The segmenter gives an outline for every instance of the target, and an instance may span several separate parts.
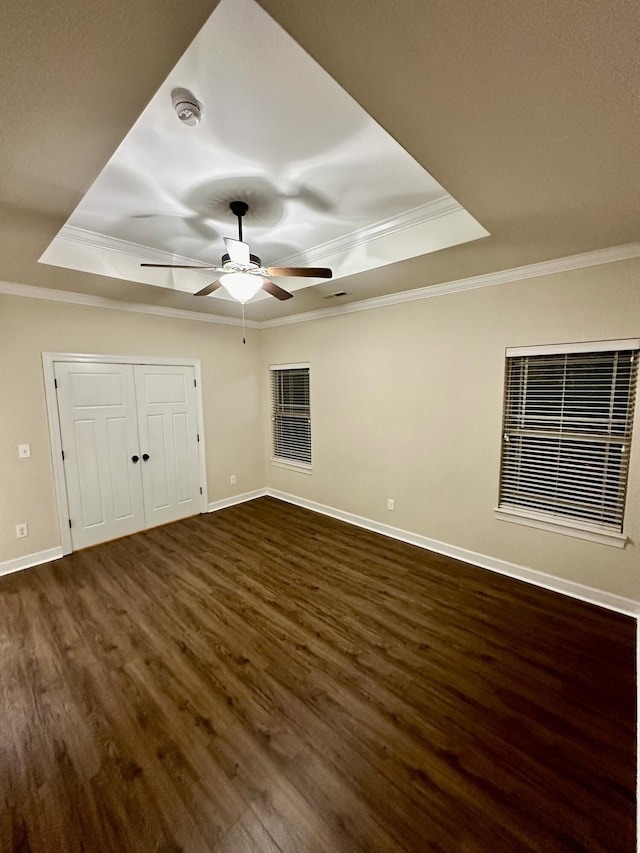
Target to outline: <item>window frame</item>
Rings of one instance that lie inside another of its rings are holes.
[[[498,504],[494,509],[494,515],[499,520],[518,524],[617,547],[624,548],[628,538],[624,532],[624,513],[622,520],[622,532],[591,522],[568,516],[561,516],[521,507],[501,504],[500,500],[503,488],[504,464],[504,441],[507,411],[509,359],[529,356],[585,354],[616,351],[635,351],[636,369],[640,353],[640,338],[603,341],[519,347],[508,347],[505,351],[505,367],[504,390],[501,417],[501,437],[500,464],[498,480]],[[637,387],[630,403],[631,413],[628,453],[630,454],[633,434],[640,408],[634,405]],[[625,496],[628,491],[631,468],[629,463],[624,477]]]
[[[269,365],[269,403],[270,437],[270,461],[273,466],[294,470],[302,473],[311,474],[313,467],[313,449],[311,425],[311,370],[309,362],[299,362],[297,363],[275,364]],[[308,462],[276,455],[275,422],[277,415],[275,410],[276,402],[274,383],[274,374],[291,370],[307,370],[309,403],[308,408],[309,438],[309,454],[311,461]]]

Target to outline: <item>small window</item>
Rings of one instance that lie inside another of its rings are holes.
[[[632,431],[639,340],[570,345],[561,348],[533,347],[507,350],[499,509],[518,515],[550,519],[565,525],[622,533]]]
[[[271,366],[272,423],[273,453],[273,460],[310,467],[312,459],[311,454],[311,424],[309,378],[309,365],[304,365]]]

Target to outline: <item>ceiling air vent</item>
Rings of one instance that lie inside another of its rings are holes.
[[[346,291],[339,291],[332,294],[325,295],[322,299],[331,299],[348,295]]]

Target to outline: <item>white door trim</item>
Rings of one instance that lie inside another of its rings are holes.
[[[202,396],[201,365],[198,359],[92,354],[42,352],[46,404],[48,420],[60,538],[63,556],[73,552],[71,535],[69,527],[69,510],[67,490],[62,458],[62,443],[55,381],[54,366],[56,362],[94,363],[142,365],[188,366],[193,368],[197,385],[196,396],[198,432],[200,439],[198,447],[199,470],[202,487],[202,494],[200,500],[200,512],[208,512],[208,503]]]

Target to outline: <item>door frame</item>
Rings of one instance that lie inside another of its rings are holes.
[[[47,411],[59,531],[63,556],[73,552],[72,540],[69,525],[69,510],[67,488],[62,456],[62,442],[55,379],[55,362],[95,363],[139,365],[160,365],[193,367],[196,381],[196,411],[198,433],[200,438],[198,449],[199,472],[201,481],[200,512],[208,512],[208,501],[202,396],[201,364],[199,359],[92,354],[42,352],[46,407]]]

